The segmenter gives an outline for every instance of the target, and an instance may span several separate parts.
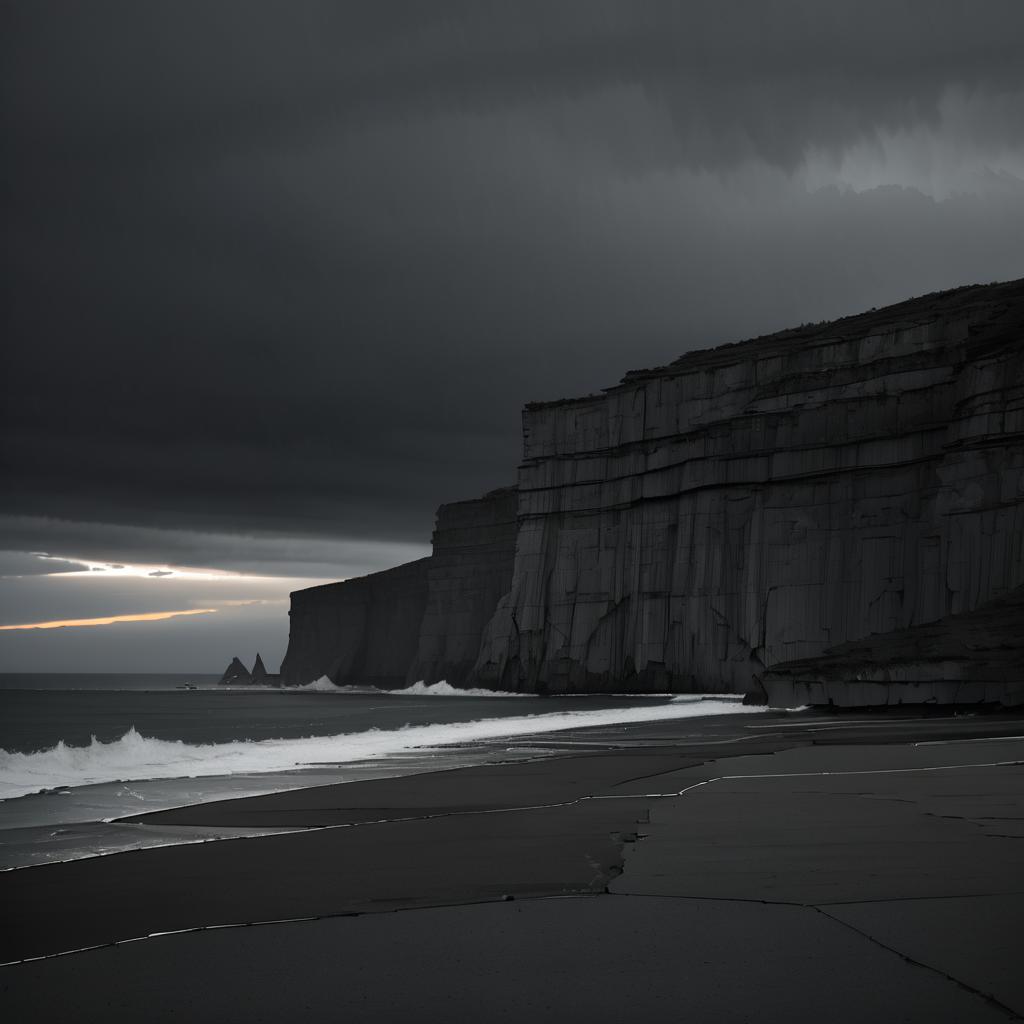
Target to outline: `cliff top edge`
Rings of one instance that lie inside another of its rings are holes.
[[[914,297],[889,305],[831,320],[805,324],[752,338],[687,352],[667,365],[628,371],[616,385],[583,395],[526,403],[525,410],[535,410],[591,401],[652,378],[677,376],[699,370],[721,368],[757,355],[764,358],[801,344],[819,344],[846,341],[867,337],[882,330],[892,330],[920,325],[942,318],[951,319],[1003,303],[1024,306],[1024,277],[1008,281],[966,285]]]

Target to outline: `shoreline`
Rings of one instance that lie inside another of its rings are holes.
[[[670,904],[698,916],[713,931],[740,906],[769,908],[746,925],[756,931],[786,912],[851,919],[827,927],[868,933],[857,942],[894,948],[872,970],[931,972],[929,995],[909,996],[921,977],[895,985],[936,1019],[955,1002],[949,991],[974,1001],[975,1019],[1005,1019],[1005,1007],[1024,1015],[1024,986],[1006,964],[1018,937],[1013,923],[1024,906],[1017,840],[1024,834],[1024,715],[1005,712],[958,717],[930,714],[822,714],[813,710],[796,715],[721,716],[591,728],[542,737],[551,756],[198,804],[120,820],[163,828],[288,828],[285,833],[142,850],[5,872],[0,882],[9,925],[0,941],[3,982],[19,1006],[43,985],[72,986],[87,1006],[101,983],[145,963],[143,973],[117,982],[126,1013],[139,1013],[148,987],[173,970],[157,952],[172,943],[178,957],[214,944],[229,960],[249,948],[248,986],[266,997],[259,973],[275,963],[270,933],[290,927],[290,942],[316,960],[315,935],[331,933],[351,955],[364,946],[358,935],[383,930],[400,945],[418,934],[426,915],[465,922],[468,937],[482,920],[513,931],[529,947],[537,929],[566,928],[577,918],[608,918],[608,928],[576,935],[583,947],[616,945],[616,932],[645,899],[666,919],[646,936],[648,969],[669,970],[674,958],[654,940],[675,933]],[[433,978],[423,977],[423,1006],[442,1005],[457,988],[455,970],[430,958]],[[805,967],[815,960],[800,927],[779,923],[773,943]],[[557,997],[538,960],[520,979],[523,999]],[[942,905],[961,908],[945,925],[907,925],[906,900],[919,916]],[[211,962],[202,983],[244,1002],[247,996]],[[938,967],[908,967],[919,947],[946,936]],[[326,1014],[343,996],[312,982],[306,994]],[[706,963],[707,978],[723,980],[737,965],[723,952]],[[394,965],[363,963],[367,997]],[[397,1012],[384,985],[376,1021]],[[955,938],[972,930],[970,948],[957,952]],[[633,1002],[663,1020],[638,992]],[[166,1012],[185,1012],[176,996]],[[507,745],[527,748],[528,736]],[[751,990],[750,1007],[764,998]]]

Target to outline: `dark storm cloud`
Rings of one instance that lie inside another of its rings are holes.
[[[1020,3],[564,4],[35,4],[6,5],[4,119],[9,154],[3,174],[6,302],[3,383],[5,513],[0,536],[83,557],[167,562],[234,567],[358,558],[328,548],[333,537],[426,543],[435,505],[512,481],[519,452],[519,409],[525,401],[586,392],[615,382],[627,369],[669,361],[684,350],[851,312],[945,286],[1024,274],[1024,185],[986,160],[1016,160],[1023,142]],[[823,181],[844,158],[860,175],[879,149],[884,189],[807,188],[804,171]],[[921,153],[955,152],[954,188],[933,192]]]
[[[69,122],[48,144],[93,144],[98,130],[102,163],[108,146],[163,155],[189,141],[265,144],[289,130],[297,135],[318,121],[335,131],[378,120],[455,109],[482,112],[517,103],[532,110],[548,101],[585,96],[621,86],[637,86],[669,104],[692,159],[734,158],[737,147],[798,158],[806,141],[847,141],[849,134],[931,113],[948,82],[1016,89],[1024,78],[1019,57],[1020,5],[1013,0],[831,3],[691,2],[489,2],[320,3],[188,2],[152,5],[101,2],[77,5],[15,5],[9,10],[13,78],[34,86],[16,105],[32,118],[37,135],[47,136],[43,116]],[[130,123],[142,137],[126,138],[123,129]]]

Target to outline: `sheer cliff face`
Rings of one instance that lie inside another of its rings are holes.
[[[516,531],[517,500],[514,487],[493,492],[478,500],[447,504],[439,507],[433,541],[433,553],[427,568],[428,598],[420,627],[417,654],[408,674],[410,682],[424,681],[430,684],[444,680],[457,687],[465,682],[478,656],[483,629],[494,612],[500,599],[511,588]]]
[[[325,676],[338,685],[374,685],[384,688],[401,687],[405,682],[408,667],[416,654],[419,627],[427,601],[427,559],[422,559],[383,572],[295,592],[291,596],[289,646],[280,671],[285,685],[303,685]]]
[[[418,680],[544,692],[589,691],[782,692],[844,703],[904,699],[894,686],[914,685],[913,699],[954,700],[984,667],[980,700],[1009,690],[1002,651],[1024,604],[998,600],[1024,584],[1024,281],[945,292],[848,319],[685,356],[669,367],[635,373],[599,396],[528,407],[524,415],[525,450],[517,487],[439,509],[432,557],[374,575],[292,594],[290,647],[281,671],[287,684],[305,683],[327,674],[335,682],[396,687]],[[951,615],[976,651],[981,630],[992,632],[991,653],[968,670],[959,649],[932,650]],[[995,600],[997,613],[956,620]],[[876,634],[892,641],[843,647]]]
[[[685,356],[670,367],[635,373],[599,397],[528,407],[524,415],[525,459],[519,475],[519,526],[512,587],[487,627],[473,677],[478,684],[541,691],[615,690],[744,691],[755,689],[766,666],[817,655],[837,644],[966,612],[1024,582],[1024,282],[943,293],[838,322]]]
[[[384,572],[292,593],[289,646],[282,668],[283,681],[289,685],[302,685],[325,675],[339,685],[355,684],[394,688],[421,680],[431,684],[442,679],[459,686],[471,672],[479,651],[482,631],[511,582],[516,529],[516,500],[514,488],[505,488],[478,499],[444,505],[438,510],[432,556]]]

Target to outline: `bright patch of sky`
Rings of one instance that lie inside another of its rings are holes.
[[[956,88],[947,90],[937,105],[937,114],[898,128],[879,128],[870,135],[848,144],[838,153],[809,146],[799,176],[809,190],[838,185],[859,192],[886,186],[913,188],[940,202],[958,194],[983,195],[1024,187],[1024,143],[1006,134],[1004,126],[1024,109],[1024,94],[978,95]]]

